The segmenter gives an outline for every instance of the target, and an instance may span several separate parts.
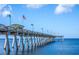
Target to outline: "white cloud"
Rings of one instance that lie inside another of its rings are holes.
[[[5,9],[2,13],[2,16],[5,17],[12,14],[11,13],[11,12],[6,10]]]
[[[46,5],[44,4],[27,4],[26,7],[29,8],[36,8],[34,9],[39,8],[40,8]]]
[[[0,4],[0,15],[4,17],[8,16],[6,15],[11,15],[12,7],[10,5],[4,4]]]
[[[5,4],[0,4],[0,16],[2,12],[4,7],[7,5]]]
[[[2,10],[2,8],[3,8],[7,5],[5,4],[0,4],[0,10]]]
[[[55,12],[55,14],[60,14],[65,13],[72,12],[72,8],[76,5],[74,4],[60,4],[56,7]]]

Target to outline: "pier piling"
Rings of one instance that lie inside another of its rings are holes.
[[[8,32],[6,32],[6,37],[4,47],[5,52],[7,48],[8,50],[8,54],[10,51],[9,40],[8,36]]]

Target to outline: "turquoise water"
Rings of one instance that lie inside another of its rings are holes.
[[[11,50],[10,54],[13,55],[17,55],[15,54],[20,55],[79,55],[79,38],[65,38],[64,42],[57,41],[50,43],[47,45],[40,47],[37,48],[28,52],[26,48],[25,47],[24,51],[21,49],[22,45],[22,43],[20,48],[17,52],[16,49],[16,48],[15,46],[13,51],[12,49],[12,45],[11,47],[12,43],[12,40],[11,39],[9,40],[10,44],[10,50],[11,48],[10,52]],[[5,54],[4,51],[3,47],[4,45],[4,39],[0,39],[0,53],[1,55]]]

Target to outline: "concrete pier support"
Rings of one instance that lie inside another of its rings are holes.
[[[46,38],[44,38],[43,41],[43,45],[44,47],[45,43]]]
[[[31,35],[30,41],[31,45],[30,43],[31,50],[33,47],[33,42],[32,37]]]
[[[39,45],[39,39],[40,38],[36,37],[36,47],[40,46]]]
[[[18,38],[18,48],[20,48],[20,44],[21,40],[22,39]]]
[[[47,44],[47,40],[48,40],[46,37],[45,42],[45,46]]]
[[[14,48],[15,39],[15,35],[13,38],[12,44],[12,48]]]
[[[33,49],[34,49],[36,45],[36,41],[35,36],[34,34],[33,41]]]
[[[41,47],[43,43],[43,38],[42,36],[40,43],[41,41]]]
[[[38,36],[37,41],[37,47],[41,46],[40,45],[40,38]]]
[[[23,35],[20,35],[22,42],[22,48],[24,51],[24,46],[23,39]]]
[[[35,49],[36,45],[36,39],[34,35],[34,44],[33,46]]]
[[[45,44],[45,39],[47,38],[43,37],[42,44],[43,47]]]
[[[51,41],[49,40],[51,39],[47,38],[47,44]]]
[[[41,46],[41,37],[39,40],[39,46]]]
[[[6,32],[6,36],[4,46],[5,51],[7,47],[8,35],[7,37],[8,34]]]
[[[26,43],[26,36],[23,36],[23,40],[24,48],[26,48],[26,45],[25,47]]]
[[[34,49],[35,43],[35,37],[33,35],[32,40],[32,49]]]
[[[39,39],[40,38],[36,37],[36,47],[40,46],[39,45]]]
[[[55,41],[52,39],[54,38],[49,38],[51,39],[51,42]]]
[[[40,40],[40,47],[42,43],[42,37]]]
[[[43,37],[41,37],[40,42],[40,46],[42,46],[43,42]]]
[[[39,46],[41,46],[41,38],[40,36],[39,42]]]
[[[37,37],[35,35],[35,49],[37,46]]]
[[[8,54],[10,51],[9,41],[8,36],[8,32],[6,32],[6,37],[4,45],[4,48],[5,52],[8,46]]]
[[[15,35],[17,35],[16,32],[14,36],[16,45],[16,50],[18,50],[17,40],[17,36]]]
[[[26,38],[26,48],[28,51],[29,47],[29,40],[27,36]]]
[[[28,47],[27,45],[29,51],[31,49],[30,45],[31,41],[30,43],[30,38],[29,35],[27,41],[28,39]]]
[[[42,45],[44,46],[45,44],[46,37],[45,39],[44,37]]]
[[[29,32],[26,33],[28,33],[26,42],[27,50],[28,52],[30,49],[30,39]]]
[[[62,43],[64,41],[64,37],[62,37]]]
[[[12,48],[14,48],[14,44],[16,44],[16,50],[18,50],[17,40],[17,36],[15,32],[12,44]]]
[[[48,42],[48,38],[46,38],[46,45]]]
[[[33,45],[32,41],[32,37],[33,36],[29,37],[29,50],[33,49],[32,48],[32,43]]]
[[[36,49],[38,45],[38,38],[36,36]]]
[[[45,46],[47,43],[47,38],[45,38]]]

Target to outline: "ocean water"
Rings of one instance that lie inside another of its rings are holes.
[[[26,47],[25,48],[24,50],[21,47],[22,47],[22,43],[21,46],[18,51],[16,51],[16,47],[14,47],[14,49],[12,49],[12,40],[11,39],[9,41],[10,42],[10,55],[79,55],[79,38],[65,38],[63,42],[60,41],[56,41],[48,44],[46,45],[45,46],[38,47],[34,49],[33,50],[27,51]],[[0,39],[0,55],[4,55],[4,54],[7,54],[7,51],[5,52],[3,48],[4,47],[4,39]],[[26,44],[26,43],[25,43]],[[26,46],[26,45],[25,46]]]

